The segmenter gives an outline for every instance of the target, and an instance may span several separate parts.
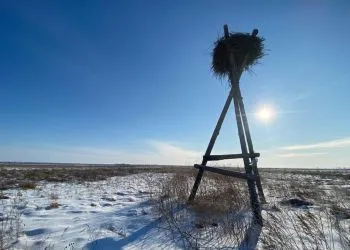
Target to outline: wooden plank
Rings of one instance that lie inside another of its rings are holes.
[[[223,169],[212,167],[205,166],[197,164],[195,164],[194,167],[198,169],[207,171],[211,172],[228,176],[254,181],[257,179],[256,176],[249,174],[233,171]]]
[[[259,157],[260,155],[260,153],[253,153],[251,154],[244,155],[242,154],[231,154],[219,155],[215,155],[203,156],[206,161],[222,160],[233,159],[238,159],[247,157],[248,158],[252,158]]]

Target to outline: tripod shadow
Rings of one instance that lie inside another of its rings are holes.
[[[88,243],[84,248],[88,250],[107,249],[122,249],[127,246],[137,244],[139,249],[146,249],[150,247],[147,245],[147,241],[154,243],[154,241],[157,241],[157,249],[169,249],[169,238],[165,237],[164,238],[160,237],[159,230],[164,222],[164,218],[160,217],[139,229],[127,236],[121,239],[116,239],[112,237],[108,237],[97,239]],[[262,228],[260,225],[254,224],[252,223],[247,230],[243,239],[237,246],[233,246],[234,249],[243,250],[252,250],[256,248]],[[187,204],[182,204],[172,210],[173,215],[182,211],[187,208]]]
[[[154,230],[158,229],[165,220],[161,217],[156,219],[143,227],[137,230],[131,234],[123,238],[118,240],[112,237],[107,237],[94,240],[85,245],[84,249],[89,250],[98,250],[96,249],[113,250],[122,249],[132,243],[148,239],[152,240],[151,238],[156,236]],[[164,240],[158,238],[159,244],[156,249],[169,249],[169,239],[162,239]],[[173,209],[172,213],[177,213],[186,208],[186,205],[180,205]],[[148,247],[143,247],[146,248]]]
[[[262,229],[262,226],[258,224],[254,223],[252,223],[245,233],[245,236],[243,240],[239,245],[237,249],[240,250],[252,250],[256,249]]]

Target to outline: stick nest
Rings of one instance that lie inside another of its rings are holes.
[[[229,51],[232,51],[237,69],[238,71],[250,70],[252,66],[259,62],[259,61],[264,55],[264,38],[256,36],[253,36],[247,33],[230,33],[228,38],[222,37],[217,40],[214,44],[215,46],[212,55],[212,69],[214,74],[220,77],[224,77],[230,73],[231,67],[229,61]]]

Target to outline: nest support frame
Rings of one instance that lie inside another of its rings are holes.
[[[204,171],[207,171],[228,176],[245,179],[247,182],[250,198],[250,203],[254,217],[254,222],[262,226],[261,204],[266,202],[260,179],[257,163],[257,158],[261,155],[255,152],[252,141],[247,118],[239,85],[239,82],[241,75],[245,68],[244,63],[238,67],[235,64],[234,56],[231,50],[229,56],[231,69],[228,75],[231,83],[231,89],[217,123],[208,145],[201,164],[195,164],[194,167],[199,170],[188,201],[190,203],[194,200],[202,178]],[[228,110],[233,101],[241,149],[241,154],[211,155],[212,150]],[[239,159],[239,158],[243,159],[245,172],[237,172],[219,168],[206,166],[209,161],[225,160],[230,159]],[[224,30],[225,38],[229,38],[228,26],[224,24]],[[252,35],[256,35],[258,30],[254,30]]]

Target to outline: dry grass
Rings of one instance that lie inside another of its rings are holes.
[[[45,209],[48,210],[52,209],[56,209],[60,207],[60,204],[56,201],[51,202]]]
[[[328,174],[316,172],[311,175],[305,174],[301,171],[295,174],[276,171],[262,174],[264,180],[263,184],[265,190],[273,200],[263,208],[264,227],[260,236],[259,249],[275,249],[298,250],[314,249],[322,250],[350,249],[350,228],[348,222],[350,215],[350,211],[347,206],[350,198],[345,195],[350,191],[340,186],[347,183],[346,174],[342,174],[340,179],[333,178]],[[177,174],[161,185],[157,202],[158,210],[166,222],[167,228],[172,234],[174,239],[182,243],[185,248],[201,249],[206,247],[212,249],[217,249],[226,246],[237,246],[241,243],[250,224],[249,209],[249,198],[246,183],[236,179],[219,175],[205,173],[195,200],[184,209],[178,209],[186,203],[194,180],[194,175],[182,174]],[[291,204],[285,202],[293,199],[303,201],[307,205]]]
[[[49,166],[45,167],[21,167],[17,168],[7,167],[0,167],[0,174],[3,178],[0,179],[0,190],[3,190],[20,186],[25,185],[29,182],[34,183],[41,181],[58,182],[84,182],[105,180],[108,178],[115,176],[123,176],[142,173],[160,173],[193,172],[192,167],[161,167],[153,166],[146,167],[144,166],[140,167],[136,166],[122,167],[54,167]]]
[[[34,189],[38,186],[37,185],[35,182],[22,182],[19,184],[19,188],[23,190]]]
[[[187,248],[195,248],[208,247],[215,248],[221,245],[238,245],[243,239],[246,231],[250,224],[251,215],[249,207],[248,194],[246,184],[240,180],[225,176],[206,173],[203,179],[195,199],[191,204],[186,205],[194,180],[195,175],[181,174],[176,174],[160,187],[159,195],[156,201],[158,211],[165,220],[167,225],[166,229],[170,231],[174,235],[174,239],[178,240]],[[180,208],[185,206],[185,210]]]
[[[0,202],[2,202],[1,207],[4,209],[0,213],[0,250],[6,249],[10,249],[12,244],[18,239],[22,230],[22,226],[21,211],[17,209],[20,205],[22,197],[19,195],[13,199],[11,199],[9,205],[5,205],[4,201],[2,199]]]
[[[308,209],[298,210],[293,210],[280,208],[278,211],[270,212],[269,211],[264,214],[264,229],[261,238],[262,249],[275,249],[298,250],[311,249],[319,250],[323,249],[327,250],[346,249],[350,249],[350,229],[343,224],[339,217],[332,215],[329,210],[324,208],[317,211],[312,211]]]
[[[59,196],[57,193],[53,192],[51,193],[50,194],[50,199],[55,200],[56,200],[60,197]]]
[[[325,170],[320,171],[310,170],[285,170],[280,172],[275,170],[275,172],[269,171],[265,171],[263,174],[266,180],[265,190],[276,200],[266,207],[263,214],[264,222],[264,228],[260,239],[261,249],[312,250],[323,250],[350,249],[350,228],[347,219],[350,214],[346,204],[349,204],[349,197],[343,194],[349,191],[341,186],[347,183],[348,172],[337,172]],[[300,199],[306,201],[312,201],[313,206],[294,206],[280,201],[287,200],[294,198]]]
[[[166,229],[170,231],[175,241],[181,242],[185,248],[206,248],[215,249],[225,246],[237,246],[242,240],[250,224],[251,217],[248,192],[246,182],[233,178],[209,173],[205,173],[196,197],[193,203],[186,205],[194,180],[196,172],[189,168],[146,169],[140,168],[122,170],[110,168],[82,169],[42,169],[0,169],[0,175],[5,177],[0,180],[0,185],[4,188],[15,187],[25,189],[36,188],[36,181],[83,181],[102,180],[112,176],[139,173],[145,173],[144,177],[150,184],[150,198],[154,201],[155,207],[166,221]],[[343,249],[350,249],[349,206],[350,198],[348,184],[348,173],[334,173],[330,171],[313,171],[291,170],[285,171],[273,170],[264,170],[260,172],[263,179],[263,187],[267,194],[269,205],[263,208],[264,227],[260,239],[259,249],[284,249],[288,250],[301,249],[324,249],[328,250]],[[7,249],[10,243],[16,240],[21,232],[20,193],[9,210],[0,211],[0,249]],[[296,208],[287,204],[283,205],[280,200],[296,197],[305,200],[311,200],[314,205]],[[47,192],[52,201],[45,209],[56,209],[60,207],[57,194]],[[154,179],[151,175],[155,173],[172,173],[160,181],[157,188],[154,187]],[[5,199],[6,195],[0,191],[0,202],[8,202],[13,198]],[[5,184],[8,179],[10,184]]]

